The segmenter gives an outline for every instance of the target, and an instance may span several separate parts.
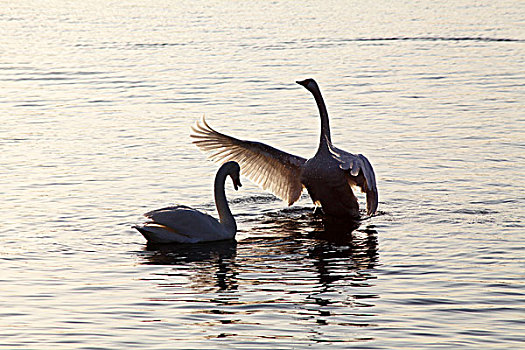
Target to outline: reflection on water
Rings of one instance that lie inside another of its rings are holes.
[[[237,251],[237,242],[234,240],[227,240],[223,241],[194,244],[147,244],[143,263],[157,265],[180,265],[185,266],[191,263],[196,263],[198,267],[189,272],[193,274],[190,278],[192,287],[199,289],[205,289],[214,288],[219,292],[237,289],[237,282],[235,277],[237,273],[234,268]]]
[[[145,264],[168,265],[185,264],[191,262],[196,262],[209,261],[217,259],[230,259],[234,257],[236,253],[236,248],[237,242],[234,240],[226,240],[224,241],[210,242],[194,244],[147,244],[146,251],[154,253],[145,257]]]
[[[155,271],[154,276],[160,288],[165,291],[165,296],[155,298],[175,305],[187,303],[188,295],[193,295],[195,304],[191,314],[221,315],[220,326],[236,324],[235,333],[222,329],[218,335],[240,341],[255,337],[266,337],[270,334],[275,339],[292,339],[296,341],[305,336],[321,341],[369,341],[370,337],[361,335],[352,337],[348,332],[348,327],[361,328],[373,325],[374,312],[370,311],[379,295],[370,290],[376,277],[374,269],[378,262],[378,234],[372,225],[361,228],[359,222],[330,221],[310,215],[310,208],[292,208],[281,211],[268,213],[257,219],[250,218],[243,226],[250,224],[253,228],[249,237],[238,241],[225,241],[191,245],[149,245],[140,254],[143,264],[167,265],[172,267],[161,272]],[[254,318],[259,320],[257,335],[242,332],[243,327],[252,323]],[[180,293],[181,275],[187,278],[187,291]],[[275,323],[289,322],[293,319],[289,329],[276,328]],[[207,323],[199,327],[210,327]]]

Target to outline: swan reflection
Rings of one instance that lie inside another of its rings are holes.
[[[237,242],[233,240],[220,241],[192,244],[148,244],[144,253],[144,264],[160,265],[185,265],[192,264],[190,284],[192,288],[196,289],[205,290],[214,289],[221,292],[229,290],[233,290],[237,289],[236,272],[234,265],[235,258],[237,253]]]
[[[163,244],[147,243],[145,253],[143,264],[164,265],[181,265],[194,262],[202,262],[207,263],[211,261],[222,260],[229,260],[235,258],[237,242],[233,240],[220,241],[191,244]]]

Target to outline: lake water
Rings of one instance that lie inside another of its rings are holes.
[[[525,90],[525,1],[402,1],[246,2],[134,1],[1,1],[0,120],[0,193],[3,204],[0,219],[0,347],[28,349],[270,349],[516,349],[525,347],[524,223],[525,219]],[[190,141],[189,127],[204,114],[214,128],[237,137],[261,141],[306,158],[314,155],[319,129],[318,112],[311,95],[294,81],[314,77],[321,86],[330,114],[334,145],[351,152],[365,154],[375,167],[380,197],[378,216],[363,220],[358,227],[329,238],[321,220],[311,215],[313,206],[306,195],[291,208],[243,178],[244,187],[235,193],[227,183],[227,192],[239,229],[236,241],[178,247],[147,247],[144,238],[132,228],[146,211],[178,202],[215,214],[211,188],[216,168]]]

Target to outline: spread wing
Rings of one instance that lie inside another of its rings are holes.
[[[303,187],[300,179],[303,165],[307,159],[287,153],[265,144],[258,142],[242,140],[217,132],[208,125],[204,117],[192,127],[191,137],[194,143],[214,161],[223,162],[233,160],[239,163],[242,173],[265,190],[268,190],[278,197],[284,200],[290,205],[300,197]]]
[[[360,187],[362,192],[366,193],[367,209],[367,215],[374,215],[378,206],[378,192],[376,184],[375,174],[371,164],[366,157],[360,154],[355,155],[351,153],[341,150],[331,146],[331,151],[335,158],[340,161],[340,168],[345,171],[351,185],[355,184]]]

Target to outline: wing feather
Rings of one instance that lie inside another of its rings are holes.
[[[344,170],[349,178],[349,183],[354,184],[360,187],[362,192],[366,193],[367,209],[367,215],[374,215],[378,206],[378,192],[376,184],[375,174],[372,165],[364,155],[360,154],[355,155],[351,153],[338,149],[332,146],[331,151],[335,158],[339,160],[341,169]]]
[[[284,200],[290,205],[300,197],[303,187],[300,180],[303,166],[307,159],[287,153],[265,144],[258,142],[242,140],[218,132],[209,126],[204,117],[192,127],[191,135],[195,144],[214,161],[223,163],[232,160],[237,161],[240,165],[242,173],[265,190],[268,190],[278,197]]]

